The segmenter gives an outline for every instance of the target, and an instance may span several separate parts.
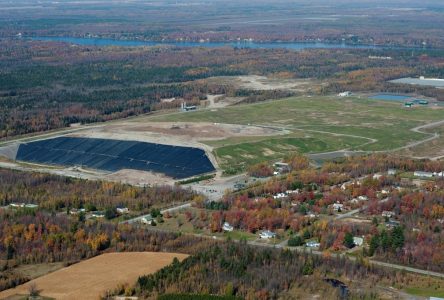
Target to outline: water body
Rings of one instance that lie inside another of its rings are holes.
[[[413,98],[410,96],[401,95],[395,94],[377,94],[372,96],[371,96],[368,98],[377,100],[394,101],[403,102],[409,100]]]
[[[292,50],[315,49],[385,49],[389,48],[392,49],[395,47],[388,47],[373,45],[355,45],[340,43],[302,42],[231,42],[164,42],[146,41],[120,40],[100,38],[59,37],[37,37],[30,37],[31,40],[64,42],[73,44],[91,46],[127,46],[125,47],[167,45],[181,47],[206,47],[210,48],[225,47],[257,49],[288,49]]]

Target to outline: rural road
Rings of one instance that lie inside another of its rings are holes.
[[[161,214],[169,213],[177,211],[183,209],[191,207],[191,202],[183,204],[182,204],[161,210]],[[119,222],[119,224],[129,224],[140,223],[141,220],[146,217],[151,218],[151,214],[146,214],[131,219]]]
[[[358,209],[352,210],[346,213],[339,215],[334,218],[336,220],[344,219],[348,217],[350,217],[360,212],[361,211],[365,211],[363,210],[367,209],[368,205],[364,205],[364,206]],[[384,203],[388,201],[389,200],[388,196],[387,198],[382,199],[378,202],[380,203]]]

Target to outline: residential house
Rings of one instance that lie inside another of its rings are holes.
[[[225,222],[223,225],[222,229],[224,230],[222,231],[231,232],[235,229],[234,228],[233,226],[231,226],[228,222]]]
[[[430,178],[431,178],[435,175],[433,173],[429,172],[419,171],[415,171],[414,174],[415,177]]]
[[[381,215],[383,216],[381,217],[386,217],[391,218],[395,216],[396,214],[392,211],[383,211]]]
[[[260,238],[264,239],[268,239],[275,238],[276,237],[276,233],[272,232],[268,230],[264,230],[266,231],[262,231],[259,236],[260,236]]]
[[[153,220],[154,219],[150,216],[152,215],[148,215],[143,217],[140,219],[140,221],[142,224],[151,225]]]
[[[356,246],[362,246],[364,242],[364,239],[361,237],[353,237],[353,241]]]
[[[320,243],[315,241],[310,241],[306,243],[306,246],[312,248],[318,248],[320,247]]]
[[[129,209],[126,207],[118,206],[116,209],[117,213],[121,214],[125,214],[129,213]]]
[[[342,211],[344,207],[344,205],[340,203],[335,203],[332,205],[333,209],[333,210],[338,211]]]

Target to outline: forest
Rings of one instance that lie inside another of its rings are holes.
[[[127,290],[127,295],[135,294],[151,299],[157,299],[157,295],[182,294],[222,295],[226,297],[239,297],[243,299],[284,299],[305,298],[315,294],[322,295],[328,299],[379,299],[377,285],[387,283],[387,279],[397,287],[405,287],[411,279],[409,274],[400,280],[399,273],[369,266],[364,259],[353,263],[349,259],[315,256],[310,254],[287,250],[256,248],[240,243],[234,243],[229,241],[222,244],[218,244],[199,252],[180,262],[176,261],[154,274],[140,277],[137,283],[132,290]],[[342,285],[332,286],[327,282],[341,282]]]
[[[64,43],[17,40],[0,40],[0,138],[5,138],[66,127],[72,124],[99,122],[145,114],[156,110],[179,107],[181,102],[163,103],[162,99],[173,98],[184,99],[188,102],[197,104],[209,94],[222,94],[246,97],[245,103],[292,96],[296,91],[255,91],[242,89],[222,82],[204,80],[216,76],[233,76],[250,74],[294,78],[308,78],[329,82],[321,88],[311,93],[330,94],[345,90],[371,92],[383,91],[421,94],[443,100],[444,96],[443,90],[431,88],[389,84],[387,80],[408,76],[442,77],[443,57],[439,50],[419,50],[413,53],[406,50],[339,49],[295,51],[280,49],[199,48],[157,47],[112,47],[72,46]],[[370,59],[372,55],[397,57],[389,61]]]
[[[191,190],[182,188],[178,186],[161,186],[141,188],[123,184],[103,181],[90,181],[59,176],[41,173],[31,173],[0,169],[0,206],[6,206],[12,203],[30,203],[39,205],[40,209],[53,212],[64,210],[95,207],[88,210],[102,210],[119,206],[127,207],[131,210],[142,212],[147,211],[154,207],[162,207],[191,201],[197,197],[197,194]]]

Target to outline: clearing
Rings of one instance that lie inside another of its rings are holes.
[[[110,253],[101,255],[59,270],[26,283],[15,288],[0,292],[0,299],[12,299],[17,295],[24,295],[28,294],[28,289],[31,284],[35,284],[42,296],[58,299],[97,299],[108,290],[115,289],[119,283],[134,283],[139,276],[153,273],[167,265],[176,257],[180,260],[184,259],[189,255],[172,253],[150,252],[129,252],[127,253]]]

